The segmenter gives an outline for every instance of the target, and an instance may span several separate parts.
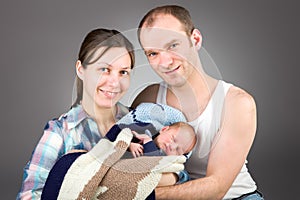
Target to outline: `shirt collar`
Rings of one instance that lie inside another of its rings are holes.
[[[62,116],[62,118],[65,118],[67,124],[67,128],[70,129],[74,128],[84,120],[88,118],[93,119],[86,113],[81,104],[78,105],[70,109],[67,113]],[[116,105],[117,111],[116,110],[116,115],[115,117],[116,121],[120,120],[123,116],[129,112],[129,111],[128,107],[127,107],[122,104],[118,102]]]
[[[67,124],[67,128],[70,129],[74,128],[75,127],[83,121],[84,119],[89,118],[88,114],[85,112],[82,106],[83,105],[78,105],[72,108],[64,115],[61,117],[65,118]]]

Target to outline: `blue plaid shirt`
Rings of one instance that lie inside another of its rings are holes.
[[[71,150],[76,149],[83,149],[88,151],[94,147],[102,137],[98,129],[97,124],[83,109],[81,105],[78,105],[59,117],[58,119],[50,120],[46,125],[43,134],[34,151],[30,160],[25,166],[22,185],[21,189],[16,199],[40,199],[42,191],[50,170],[59,158]],[[118,102],[117,107],[116,122],[129,112],[128,108]]]

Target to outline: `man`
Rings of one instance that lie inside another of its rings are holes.
[[[204,72],[198,53],[202,43],[202,37],[199,30],[195,29],[188,11],[180,6],[170,5],[155,8],[148,12],[140,22],[138,33],[138,37],[150,64],[155,71],[165,82],[158,84],[150,85],[139,94],[131,106],[135,107],[142,102],[150,102],[165,103],[182,111],[197,133],[198,141],[191,157],[186,164],[186,169],[190,174],[193,180],[183,184],[168,187],[156,188],[156,199],[231,199],[239,197],[257,199],[263,199],[258,191],[255,183],[248,171],[246,165],[246,159],[253,142],[256,131],[256,107],[253,97],[242,89],[214,78]],[[174,178],[170,174],[170,179]]]

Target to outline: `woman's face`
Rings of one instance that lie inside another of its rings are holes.
[[[114,106],[123,96],[129,88],[130,83],[131,61],[130,56],[125,48],[119,48],[115,47],[108,50],[95,62],[93,64],[87,65],[85,69],[82,66],[81,72],[83,83],[83,98],[82,103],[92,105],[103,108],[110,108]],[[100,57],[98,56],[101,55],[105,48],[99,48],[95,53],[94,58]]]

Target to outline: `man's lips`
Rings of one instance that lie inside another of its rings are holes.
[[[171,70],[165,72],[163,73],[170,74],[176,71],[181,67],[179,66]]]

